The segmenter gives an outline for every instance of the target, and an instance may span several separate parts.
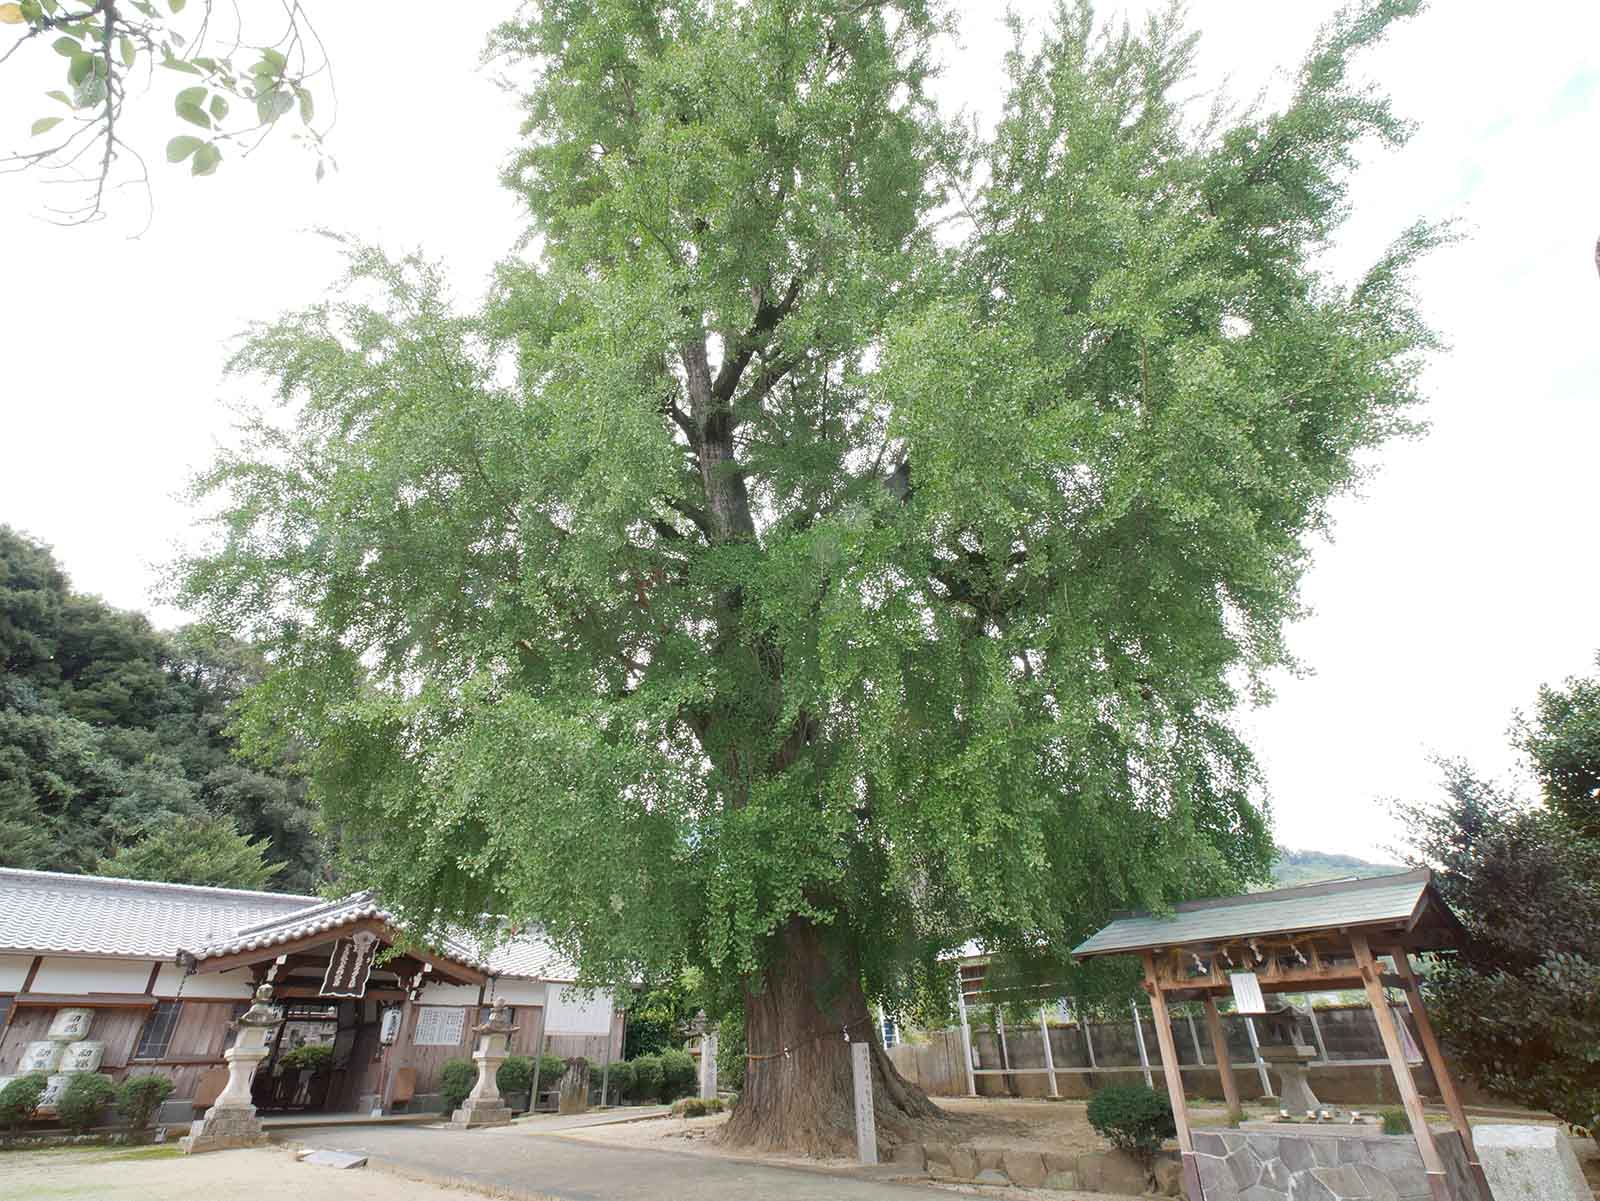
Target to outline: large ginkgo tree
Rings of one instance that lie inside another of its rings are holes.
[[[183,595],[208,618],[273,646],[274,667],[244,719],[255,740],[310,747],[314,786],[343,842],[349,873],[419,925],[540,926],[600,983],[695,966],[741,995],[749,1063],[730,1138],[825,1152],[851,1143],[848,1040],[873,1040],[879,1135],[887,1145],[935,1112],[878,1047],[868,1008],[938,982],[938,958],[968,941],[1055,964],[1110,910],[1232,888],[1264,873],[1272,843],[1251,757],[1229,722],[1243,695],[1285,657],[1282,636],[1311,545],[1372,447],[1405,432],[1428,339],[1404,280],[1437,233],[1413,227],[1361,277],[1339,281],[1322,269],[1361,146],[1402,143],[1406,130],[1379,93],[1353,80],[1348,59],[1416,5],[1394,0],[1347,12],[1326,28],[1277,109],[1197,110],[1181,102],[1194,42],[1173,18],[1103,31],[1083,5],[1020,37],[992,85],[1007,96],[993,133],[978,133],[939,110],[930,64],[948,47],[944,16],[925,0],[542,0],[497,32],[497,49],[529,70],[525,133],[504,178],[527,201],[529,239],[501,268],[488,304],[456,308],[436,266],[355,246],[347,291],[254,332],[235,364],[277,397],[198,484],[217,536],[181,569]]]

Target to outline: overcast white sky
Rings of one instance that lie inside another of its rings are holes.
[[[1493,774],[1516,770],[1503,736],[1512,708],[1529,703],[1538,684],[1588,669],[1600,638],[1595,492],[1600,435],[1600,283],[1592,260],[1600,222],[1600,7],[1591,0],[1545,0],[1517,7],[1452,0],[1412,23],[1361,65],[1422,128],[1401,156],[1375,155],[1355,186],[1355,214],[1335,265],[1352,273],[1415,216],[1464,218],[1470,239],[1435,256],[1420,278],[1427,314],[1454,346],[1428,373],[1430,435],[1385,451],[1363,496],[1339,504],[1335,541],[1320,547],[1304,593],[1315,614],[1292,629],[1292,645],[1310,674],[1279,681],[1275,703],[1244,718],[1270,785],[1280,842],[1375,857],[1398,839],[1382,798],[1433,794],[1432,753],[1464,754]],[[163,79],[147,104],[161,119],[142,135],[155,164],[155,223],[131,241],[144,216],[130,196],[122,220],[70,231],[39,221],[40,188],[0,176],[0,519],[53,543],[78,588],[148,611],[159,566],[190,533],[190,515],[175,494],[230,430],[220,374],[232,337],[249,322],[318,297],[338,266],[330,244],[307,231],[320,226],[357,232],[395,249],[420,248],[451,263],[462,300],[471,301],[520,230],[516,209],[495,175],[517,127],[517,110],[477,65],[485,31],[510,2],[449,6],[368,2],[311,0],[335,65],[341,108],[331,143],[341,169],[321,184],[285,140],[202,181],[160,161],[172,83]],[[1203,36],[1197,91],[1231,79],[1230,92],[1246,99],[1293,63],[1334,6],[1324,0],[1201,0],[1190,11]],[[963,43],[940,86],[947,103],[992,115],[998,101],[999,5],[966,0]],[[0,78],[0,145],[17,145],[50,104],[9,74]],[[1025,16],[1044,13],[1045,0],[1016,0]]]

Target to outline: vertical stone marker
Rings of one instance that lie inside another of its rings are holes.
[[[1472,1131],[1482,1167],[1493,1194],[1493,1201],[1591,1201],[1592,1195],[1568,1138],[1558,1126],[1476,1125]]]
[[[859,1161],[864,1164],[878,1164],[870,1060],[871,1046],[866,1041],[852,1043],[851,1050],[855,1113],[855,1125]]]
[[[718,1033],[714,1028],[704,1034],[701,1041],[699,1097],[706,1100],[716,1099],[718,1091]]]

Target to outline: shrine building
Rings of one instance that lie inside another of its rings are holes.
[[[165,1120],[185,1120],[209,1107],[227,1080],[223,1053],[231,1044],[230,1023],[248,1007],[255,986],[270,981],[285,1018],[253,1083],[260,1112],[384,1113],[435,1108],[443,1063],[471,1055],[472,1029],[496,997],[511,1005],[516,1027],[511,1054],[583,1055],[596,1065],[621,1055],[625,1015],[607,995],[574,987],[575,968],[541,940],[523,935],[484,955],[457,939],[429,948],[413,945],[371,892],[330,901],[315,897],[0,868],[0,1080],[48,1065],[29,1061],[54,1052],[48,1037],[59,1010],[87,1029],[72,1046],[99,1063],[78,1065],[119,1079],[129,1074],[167,1073],[175,1083]]]

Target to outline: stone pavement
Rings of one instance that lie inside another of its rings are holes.
[[[715,1201],[951,1201],[949,1192],[919,1186],[876,1181],[829,1173],[688,1154],[608,1146],[531,1131],[525,1123],[513,1126],[475,1131],[423,1128],[334,1126],[285,1132],[282,1139],[310,1148],[329,1148],[368,1156],[372,1166],[417,1179],[475,1188],[524,1201],[657,1201],[680,1198]]]

